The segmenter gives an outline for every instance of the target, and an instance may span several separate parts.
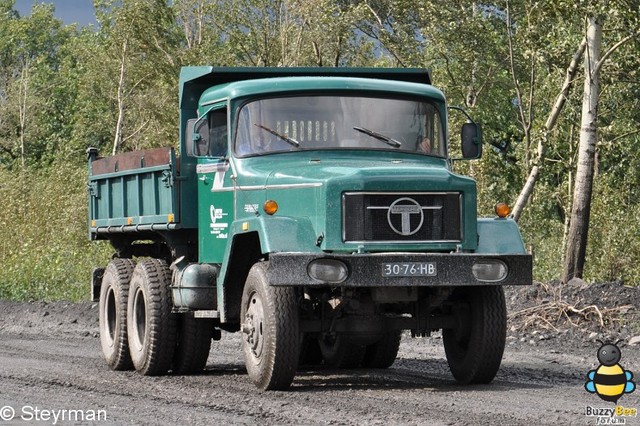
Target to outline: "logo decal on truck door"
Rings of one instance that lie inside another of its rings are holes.
[[[211,234],[216,235],[218,239],[224,239],[228,238],[228,234],[227,230],[229,225],[230,224],[222,222],[217,222],[222,219],[229,214],[225,212],[221,209],[216,209],[214,205],[210,205],[210,217],[211,221],[210,226]]]

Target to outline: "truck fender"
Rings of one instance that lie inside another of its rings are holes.
[[[527,254],[523,241],[516,222],[512,219],[492,218],[480,218],[477,223],[478,237],[478,245],[476,253],[497,254]]]
[[[318,238],[315,233],[311,221],[307,218],[261,216],[234,221],[232,225],[233,237],[226,250],[218,279],[217,293],[218,307],[222,323],[233,323],[239,320],[239,310],[243,287],[249,270],[256,262],[274,252],[321,252],[320,248],[315,245]]]

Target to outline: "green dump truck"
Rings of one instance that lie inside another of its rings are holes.
[[[490,383],[500,366],[507,328],[503,285],[526,285],[532,283],[532,258],[526,251],[516,223],[507,217],[477,218],[476,181],[452,172],[452,146],[467,159],[481,156],[481,128],[470,120],[462,128],[460,141],[450,142],[447,121],[448,110],[443,93],[431,85],[429,72],[419,69],[259,68],[184,67],[180,77],[180,152],[170,147],[100,158],[96,149],[89,148],[89,232],[91,240],[108,240],[116,252],[107,267],[93,270],[92,297],[99,302],[101,346],[108,366],[115,370],[134,369],[145,375],[196,373],[205,367],[212,342],[220,339],[221,331],[240,332],[248,376],[260,390],[289,388],[300,365],[321,365],[337,368],[387,368],[395,361],[404,329],[419,337],[440,329],[450,370],[459,383]]]

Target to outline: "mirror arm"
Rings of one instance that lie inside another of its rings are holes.
[[[198,140],[201,136],[196,132],[195,131],[199,122],[207,118],[209,113],[216,107],[212,106],[203,113],[202,115],[198,116],[196,120],[193,124],[193,135],[192,137],[194,142]]]
[[[476,124],[476,123],[472,118],[466,111],[466,110],[461,107],[455,106],[449,106],[446,108],[456,110],[462,112],[467,118],[470,123]]]

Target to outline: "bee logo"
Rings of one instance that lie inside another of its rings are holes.
[[[624,394],[633,392],[636,387],[635,383],[632,381],[633,375],[630,371],[625,371],[619,363],[621,359],[621,352],[616,343],[605,343],[598,341],[602,344],[597,353],[597,358],[601,365],[595,370],[589,371],[587,375],[588,380],[585,384],[585,389],[590,393],[595,393],[602,399],[609,402],[617,403],[618,399]]]

